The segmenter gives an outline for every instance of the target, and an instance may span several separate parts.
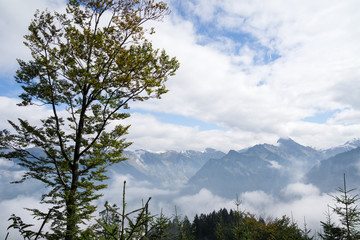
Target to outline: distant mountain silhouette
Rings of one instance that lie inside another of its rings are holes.
[[[340,153],[332,157],[322,161],[312,168],[306,175],[304,180],[306,183],[310,183],[316,186],[324,192],[330,192],[334,191],[339,187],[343,188],[343,174],[346,174],[347,186],[349,188],[360,188],[360,147],[346,152]]]
[[[125,151],[124,155],[128,160],[111,166],[109,171],[117,174],[130,175],[137,180],[145,181],[158,188],[182,189],[178,194],[194,194],[205,188],[222,197],[233,198],[238,194],[248,191],[262,191],[276,195],[281,194],[281,190],[290,183],[301,182],[308,184],[312,184],[317,187],[323,192],[332,192],[338,187],[342,187],[344,173],[346,174],[349,187],[356,188],[360,181],[360,139],[355,139],[340,146],[324,150],[318,150],[300,144],[289,138],[280,138],[275,145],[267,144],[259,144],[249,148],[237,151],[231,150],[227,153],[208,148],[204,151],[196,151],[190,150],[178,152],[177,151],[153,152],[145,150]],[[11,187],[7,183],[16,180],[24,169],[18,166],[5,163],[0,166],[1,180],[7,184],[0,185],[0,190],[5,194],[2,198],[11,198],[22,192],[26,194],[34,191],[32,186],[40,188],[37,183],[29,182]],[[28,149],[35,155],[44,156],[42,151],[38,148]]]
[[[231,150],[227,155],[220,159],[211,159],[189,180],[187,190],[192,193],[198,191],[203,188],[207,188],[214,193],[226,197],[234,197],[236,193],[240,193],[248,191],[255,191],[260,190],[269,193],[277,193],[288,184],[299,180],[306,171],[322,160],[323,154],[309,147],[302,146],[291,139],[279,139],[276,146],[267,144],[256,145],[244,151],[239,152]]]

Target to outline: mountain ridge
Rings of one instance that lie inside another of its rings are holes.
[[[147,181],[150,185],[162,188],[181,189],[181,194],[193,194],[205,188],[214,193],[224,197],[232,197],[237,193],[249,191],[261,191],[273,194],[281,194],[281,190],[288,184],[299,182],[316,186],[322,192],[329,192],[342,184],[341,179],[345,172],[350,182],[360,182],[360,139],[354,139],[336,147],[323,150],[317,150],[311,147],[304,146],[289,138],[280,138],[275,145],[265,143],[239,150],[230,150],[226,153],[210,148],[200,151],[193,150],[153,152],[145,150],[124,151],[124,156],[129,159],[109,167],[109,171],[115,174],[130,175],[136,180]],[[0,166],[0,171],[4,172],[3,176],[12,176],[11,172],[15,173],[24,170],[20,168]],[[39,149],[31,149],[32,153],[42,154]],[[3,177],[5,181],[12,181],[13,179]],[[348,159],[344,163],[343,158]]]
[[[280,194],[282,189],[288,184],[299,182],[316,186],[322,191],[329,191],[329,188],[307,175],[309,171],[327,159],[336,156],[337,154],[353,150],[360,141],[356,140],[349,141],[344,144],[334,148],[322,150],[317,150],[311,147],[304,146],[289,138],[280,138],[275,145],[265,143],[255,145],[246,149],[238,150],[229,150],[227,154],[214,149],[202,151],[189,150],[180,152],[174,151],[167,151],[160,153],[152,153],[145,150],[136,156],[142,158],[140,162],[146,165],[141,171],[148,180],[164,187],[178,187],[182,188],[182,194],[193,194],[205,188],[216,194],[225,197],[233,197],[235,193],[240,193],[248,191],[262,191],[273,194]],[[127,162],[134,167],[140,170],[136,165],[134,159],[129,151],[130,156]],[[330,172],[343,176],[334,169]],[[317,175],[325,174],[328,170],[324,170]],[[332,168],[338,167],[333,164]],[[355,173],[348,173],[353,176]],[[350,178],[357,179],[357,176]]]

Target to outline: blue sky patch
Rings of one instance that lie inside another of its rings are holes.
[[[16,83],[14,77],[7,77],[2,76],[1,78],[0,76],[0,96],[4,96],[14,98],[18,96],[18,95],[22,93],[22,89],[20,85],[21,84]]]
[[[329,119],[335,114],[341,111],[339,110],[334,110],[332,111],[320,112],[312,116],[308,117],[302,119],[302,121],[307,122],[317,123],[321,124],[325,124],[328,119]]]

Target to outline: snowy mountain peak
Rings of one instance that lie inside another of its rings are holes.
[[[359,138],[355,138],[350,141],[348,141],[344,144],[349,146],[356,147],[354,148],[360,147],[360,140]]]

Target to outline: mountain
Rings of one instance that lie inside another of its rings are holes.
[[[360,146],[360,140],[353,140],[334,148],[323,150],[317,150],[300,144],[289,138],[280,138],[275,145],[267,144],[260,144],[239,151],[231,150],[227,153],[208,148],[204,151],[196,151],[190,150],[178,152],[176,151],[152,152],[145,150],[125,151],[124,155],[128,160],[112,166],[108,169],[116,174],[131,175],[135,180],[146,181],[152,186],[159,188],[166,188],[174,190],[181,190],[180,194],[194,194],[205,188],[218,195],[224,197],[233,198],[238,193],[261,190],[267,193],[278,195],[284,187],[291,183],[301,182],[315,185],[323,192],[333,191],[337,187],[342,186],[342,177],[345,172],[349,183],[360,183]],[[25,170],[10,162],[0,161],[0,179],[6,183],[16,180]],[[7,185],[0,188],[7,196],[15,196],[17,192],[21,191],[25,193],[34,191],[31,186],[41,187],[29,182],[29,185],[15,185],[11,187]],[[35,155],[43,155],[41,149],[28,149]]]
[[[265,150],[259,155],[253,152],[251,150],[244,153],[240,153],[235,151],[230,151],[227,155],[220,159],[211,159],[189,180],[187,190],[193,193],[198,192],[200,189],[205,188],[218,195],[223,197],[234,198],[237,193],[241,193],[247,191],[258,190],[262,190],[267,192],[275,190],[273,186],[279,186],[284,180],[284,173],[281,169],[286,160],[277,155]]]
[[[310,147],[305,146],[301,145],[290,138],[287,139],[281,138],[277,141],[277,151],[283,156],[289,159],[290,160],[297,161],[299,160],[309,162],[311,165],[314,161],[318,161],[320,159],[324,158],[324,154]]]
[[[323,155],[320,151],[300,145],[291,139],[279,139],[277,145],[263,144],[254,146],[244,151],[239,152],[232,150],[222,158],[209,160],[188,182],[187,189],[191,193],[196,192],[203,188],[207,188],[214,193],[226,197],[234,197],[236,193],[260,190],[269,193],[277,193],[290,182],[298,181],[304,174],[308,170],[323,159]]]
[[[129,174],[139,180],[145,180],[159,187],[183,188],[182,194],[194,194],[205,188],[218,195],[224,197],[232,198],[238,193],[260,190],[272,194],[280,194],[281,190],[289,184],[297,182],[311,183],[316,186],[323,192],[331,191],[341,185],[343,173],[347,173],[349,181],[359,181],[356,165],[358,157],[351,153],[360,141],[354,140],[338,147],[326,150],[318,150],[300,144],[289,138],[280,138],[276,144],[259,144],[249,148],[238,151],[230,150],[227,154],[213,149],[207,149],[203,152],[190,150],[181,152],[171,151],[156,153],[144,150],[126,151],[125,156],[129,159],[111,168],[116,172],[122,174]],[[343,159],[348,159],[346,165]]]
[[[173,151],[169,151],[158,153],[151,152],[143,150],[127,151],[124,154],[129,160],[122,162],[113,168],[117,173],[122,173],[131,174],[134,178],[147,180],[155,184],[159,184],[164,187],[172,186],[173,187],[177,186],[178,187],[182,186],[210,159],[223,157],[226,153],[209,148],[204,151],[196,151],[190,150],[179,152]]]
[[[327,157],[325,158],[329,158],[338,154],[352,150],[356,148],[360,147],[360,139],[354,139],[350,141],[347,141],[345,144],[328,149],[324,150],[323,149],[323,154]]]
[[[310,183],[316,186],[324,192],[331,192],[335,190],[339,187],[343,187],[343,175],[346,174],[347,185],[348,189],[355,188],[359,188],[360,176],[360,147],[341,153],[322,161],[313,167],[306,175],[304,180],[306,183]]]

